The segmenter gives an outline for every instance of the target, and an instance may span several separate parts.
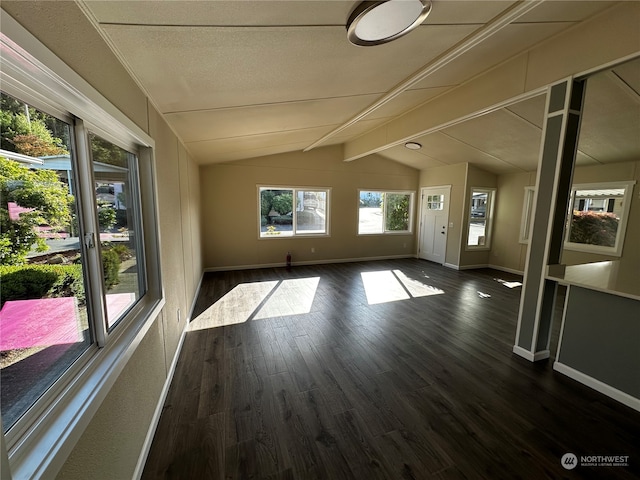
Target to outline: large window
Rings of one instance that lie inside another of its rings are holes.
[[[265,238],[275,238],[297,236],[328,235],[329,189],[321,188],[259,187],[260,237]]]
[[[359,194],[358,235],[399,233],[406,234],[412,232],[412,225],[414,202],[414,193],[405,191],[382,191],[360,190]]]
[[[1,138],[0,165],[0,273],[3,279],[0,294],[0,403],[5,432],[11,428],[94,342],[102,346],[116,325],[145,293],[143,241],[145,236],[141,226],[137,155],[81,127],[76,129],[76,135],[84,136],[90,148],[91,161],[74,145],[69,119],[62,120],[0,91]],[[82,179],[95,185],[90,194],[82,194]],[[98,262],[89,261],[93,254]]]
[[[477,188],[471,190],[471,196],[468,221],[467,249],[489,249],[490,247],[494,197],[495,197],[495,189]]]
[[[86,257],[80,243],[78,207],[74,194],[77,172],[71,158],[74,154],[69,124],[10,96],[0,92],[1,137],[0,170],[0,402],[4,430],[8,430],[91,344],[93,327],[88,320],[86,290]]]
[[[565,249],[621,256],[634,183],[634,181],[628,182],[615,182],[596,184],[580,184],[572,187],[569,215],[567,223],[565,242]]]
[[[0,44],[3,66],[0,111],[0,405],[2,416],[2,461],[8,458],[8,469],[15,478],[39,478],[56,476],[47,469],[60,463],[56,456],[76,443],[89,420],[162,306],[152,145],[154,141],[77,76],[73,75],[49,52],[38,50],[41,57],[37,60],[6,36],[10,33],[25,39],[23,29],[1,11],[3,26]],[[48,62],[56,66],[56,73],[47,68]]]

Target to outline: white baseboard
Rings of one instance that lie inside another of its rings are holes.
[[[369,257],[347,258],[335,259],[315,260],[294,262],[291,267],[302,266],[341,263],[347,263],[371,261],[388,260],[394,259],[415,258],[415,254],[408,254],[404,255],[383,256]],[[206,272],[228,271],[237,270],[257,269],[266,268],[270,268],[285,267],[284,261],[279,263],[260,264],[212,267],[208,267],[203,270]]]
[[[535,354],[519,346],[514,345],[513,349],[513,353],[514,353],[523,358],[531,362],[534,362],[546,359],[550,357],[550,350],[545,350],[537,352]]]
[[[449,263],[445,263],[444,265],[447,269],[448,268],[456,270],[460,270],[460,267],[457,265]]]
[[[489,266],[486,264],[479,264],[477,265],[460,265],[458,266],[458,270],[464,270],[481,269],[486,268]]]
[[[201,273],[199,282],[196,289],[195,288],[194,296],[192,302],[186,322],[188,325],[193,318],[193,312],[194,312],[198,297],[202,284],[204,277],[205,270],[204,272],[204,269],[202,273]]]
[[[598,380],[572,368],[566,365],[556,361],[553,366],[553,369],[611,398],[635,410],[640,412],[640,399],[634,397]]]
[[[524,275],[524,272],[519,270],[513,269],[507,267],[496,265],[489,264],[487,267],[493,269],[522,276]]]
[[[189,317],[185,323],[179,342],[160,396],[146,436],[132,478],[135,480],[140,480],[142,475],[163,409],[170,386],[172,382],[178,360],[184,341],[189,323]]]

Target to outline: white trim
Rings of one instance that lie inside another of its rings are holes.
[[[186,323],[187,325],[193,318],[193,313],[194,313],[197,302],[198,296],[201,289],[204,278],[204,274],[205,272],[203,271],[200,276],[200,278],[199,282],[195,291],[195,294],[191,305]]]
[[[456,270],[460,270],[460,266],[455,264],[450,263],[446,263],[443,265],[447,268],[453,269]]]
[[[593,389],[635,410],[640,412],[640,399],[639,399],[587,375],[565,364],[556,361],[553,365],[553,369],[571,378],[576,381]]]
[[[256,184],[257,190],[258,240],[304,238],[331,237],[330,230],[331,218],[330,220],[331,208],[332,187],[308,186],[294,186],[266,184]],[[261,194],[261,190],[292,190],[292,228],[291,232],[280,232],[287,234],[283,235],[276,234],[274,235],[263,234],[262,229]],[[324,224],[325,228],[325,232],[296,233],[297,224],[298,206],[297,194],[299,191],[306,192],[324,192],[326,196],[325,209],[325,220]]]
[[[49,110],[77,116],[79,125],[84,120],[123,142],[131,142],[139,145],[140,163],[139,167],[144,174],[143,220],[145,227],[144,237],[148,286],[146,293],[127,314],[127,318],[110,335],[109,341],[100,349],[94,344],[58,380],[5,435],[10,470],[14,479],[53,478],[61,468],[149,330],[156,321],[165,303],[161,280],[158,229],[157,192],[153,154],[150,147],[154,145],[154,140],[3,10],[0,9],[0,20],[2,27],[0,34],[2,68],[0,72],[0,81],[24,96],[37,99],[37,108],[43,105]],[[94,190],[90,185],[84,190]],[[95,230],[88,226],[89,233]]]
[[[465,251],[490,251],[492,242],[493,233],[492,233],[497,192],[497,187],[467,187],[468,201],[468,208],[465,213],[465,225],[462,231]],[[487,194],[487,203],[484,218],[477,220],[484,220],[485,224],[485,245],[469,245],[469,240],[470,226],[474,218],[472,215],[473,206],[472,208],[473,195],[475,192]]]
[[[618,181],[582,184],[575,184],[571,186],[570,203],[566,221],[567,227],[564,232],[563,247],[568,250],[620,257],[622,255],[631,205],[633,198],[633,193],[636,180],[627,180],[625,181]],[[581,190],[596,190],[611,189],[614,188],[624,188],[625,192],[622,198],[622,209],[614,246],[610,247],[598,245],[577,243],[569,241],[571,231],[576,191]]]
[[[322,264],[345,263],[364,262],[368,261],[389,260],[393,259],[416,258],[414,254],[406,254],[398,255],[371,257],[332,259],[306,261],[296,262],[292,264],[293,267],[297,266],[318,265]],[[211,272],[241,270],[286,267],[284,262],[278,263],[261,264],[243,265],[234,265],[215,267],[205,267],[204,272]]]
[[[186,319],[177,347],[160,396],[139,456],[134,473],[132,478],[138,480],[141,478],[159,422],[169,389],[173,380],[178,360],[179,359],[188,327],[191,322],[203,281],[205,272],[203,270],[192,301],[188,317]]]
[[[522,276],[524,275],[524,272],[520,270],[514,269],[507,267],[496,265],[490,264],[486,266],[489,268],[497,270]]]
[[[550,350],[544,350],[537,352],[533,353],[519,346],[514,345],[513,349],[513,353],[531,362],[535,362],[546,359],[550,357]]]
[[[416,192],[415,190],[397,190],[381,189],[359,188],[357,191],[358,221],[356,231],[357,236],[394,235],[414,235],[414,230],[415,200]],[[360,210],[359,206],[360,198],[362,192],[367,192],[383,194],[390,194],[407,195],[410,197],[409,214],[409,229],[396,231],[386,230],[386,203],[383,202],[382,220],[383,224],[383,231],[374,233],[360,233]]]
[[[121,329],[117,340],[111,342],[91,358],[80,373],[68,385],[62,395],[58,396],[45,415],[39,417],[26,434],[21,436],[17,444],[10,450],[9,455],[12,474],[15,479],[30,478],[54,478],[113,385],[151,326],[157,318],[165,302],[160,299],[144,323],[129,324],[127,328]]]
[[[533,214],[536,187],[528,185],[524,187],[524,196],[521,221],[519,236],[519,244],[528,244],[533,227]]]
[[[62,105],[65,111],[77,116],[89,123],[110,129],[110,133],[116,138],[127,139],[132,142],[146,146],[154,146],[155,142],[149,135],[110,102],[83,78],[66,64],[8,14],[0,8],[0,23],[2,27],[0,38],[2,45],[2,71],[0,71],[0,79],[15,84],[12,80],[18,79],[24,87],[35,90],[42,95],[45,90],[47,95],[41,98],[49,100],[55,109]]]
[[[446,214],[445,247],[441,265],[445,266],[448,242],[449,222],[450,213],[451,193],[452,185],[429,186],[421,187],[420,192],[419,206],[417,220],[418,218],[417,235],[417,257],[430,261],[433,261],[420,256],[422,243],[424,216],[423,218],[425,212],[423,208],[425,195],[429,195],[429,191],[447,190],[445,202]]]
[[[562,343],[564,333],[565,321],[567,310],[568,300],[570,295],[571,285],[567,285],[565,294],[561,324],[558,340],[558,343],[556,349],[555,359],[557,360],[560,358],[560,354]]]
[[[534,361],[534,354],[529,351],[517,345],[514,345],[512,351],[515,354],[532,362]]]
[[[152,418],[132,477],[134,479],[139,480],[142,476],[144,469],[155,435],[169,390],[172,382],[183,345],[190,319],[189,317],[185,323],[169,370]],[[195,298],[197,300],[199,289],[196,292]]]
[[[476,264],[472,265],[460,265],[458,266],[458,270],[469,270],[487,268],[488,266],[488,264]]]

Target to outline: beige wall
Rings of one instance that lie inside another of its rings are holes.
[[[497,176],[497,187],[496,208],[494,214],[495,219],[492,244],[489,260],[489,264],[509,271],[524,272],[528,245],[519,243],[525,190],[525,186],[535,186],[536,176],[535,172],[508,174]]]
[[[204,266],[210,268],[227,268],[284,264],[286,255],[290,250],[294,262],[322,262],[338,260],[415,255],[415,234],[358,236],[358,189],[393,189],[417,191],[418,171],[375,155],[369,156],[366,161],[342,162],[342,148],[335,146],[313,150],[307,153],[297,152],[201,167],[201,181]],[[258,225],[258,185],[283,186],[330,187],[330,236],[305,238],[259,238]]]
[[[198,167],[187,154],[172,132],[73,2],[20,2],[2,1],[2,7],[157,142],[155,150],[163,282],[166,304],[159,317],[149,320],[152,325],[108,394],[59,473],[58,478],[71,479],[131,479],[139,456],[190,309],[202,271]],[[181,322],[177,317],[178,308],[181,312]]]
[[[462,236],[460,247],[460,261],[459,266],[462,268],[468,268],[478,266],[486,266],[489,262],[489,250],[468,250],[466,244],[468,237],[468,224],[467,220],[470,211],[471,195],[471,189],[476,188],[495,188],[497,184],[497,179],[496,175],[480,169],[473,165],[469,165],[464,195],[463,220]],[[496,231],[495,225],[491,227],[491,237]]]
[[[430,187],[451,185],[451,190],[449,212],[449,223],[454,225],[449,227],[447,237],[447,243],[445,259],[445,264],[452,266],[459,266],[460,260],[460,247],[462,240],[462,232],[464,228],[463,214],[464,206],[464,196],[468,164],[458,164],[449,166],[437,167],[423,170],[420,172],[419,183],[420,187]]]

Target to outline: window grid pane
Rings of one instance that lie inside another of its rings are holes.
[[[311,191],[297,190],[296,227],[296,233],[311,233],[322,234],[326,233],[326,212],[327,196],[325,191]]]
[[[328,213],[329,191],[324,189],[308,189],[265,187],[259,187],[260,228],[260,238],[273,238],[310,235],[326,235],[328,231]]]
[[[466,247],[473,247],[486,249],[490,247],[490,217],[492,209],[492,204],[494,196],[494,189],[472,189],[470,202],[467,239]]]
[[[3,121],[2,149],[31,157],[31,161],[0,157],[0,169],[2,224],[0,230],[0,274],[2,278],[0,321],[0,403],[5,433],[93,343],[89,325],[85,289],[85,263],[80,243],[77,204],[74,194],[76,173],[72,159],[71,128],[64,122],[2,93],[1,98]]]
[[[359,191],[358,234],[362,235],[373,234],[398,233],[411,233],[411,216],[413,209],[413,192],[364,191]],[[439,196],[433,196],[431,204],[436,208],[442,208],[437,204],[440,200]]]
[[[144,292],[144,287],[140,261],[143,257],[141,249],[141,232],[139,219],[138,198],[137,160],[136,156],[94,134],[90,134],[90,141],[95,189],[105,293],[106,317],[107,330],[111,330],[131,307],[138,301]]]

